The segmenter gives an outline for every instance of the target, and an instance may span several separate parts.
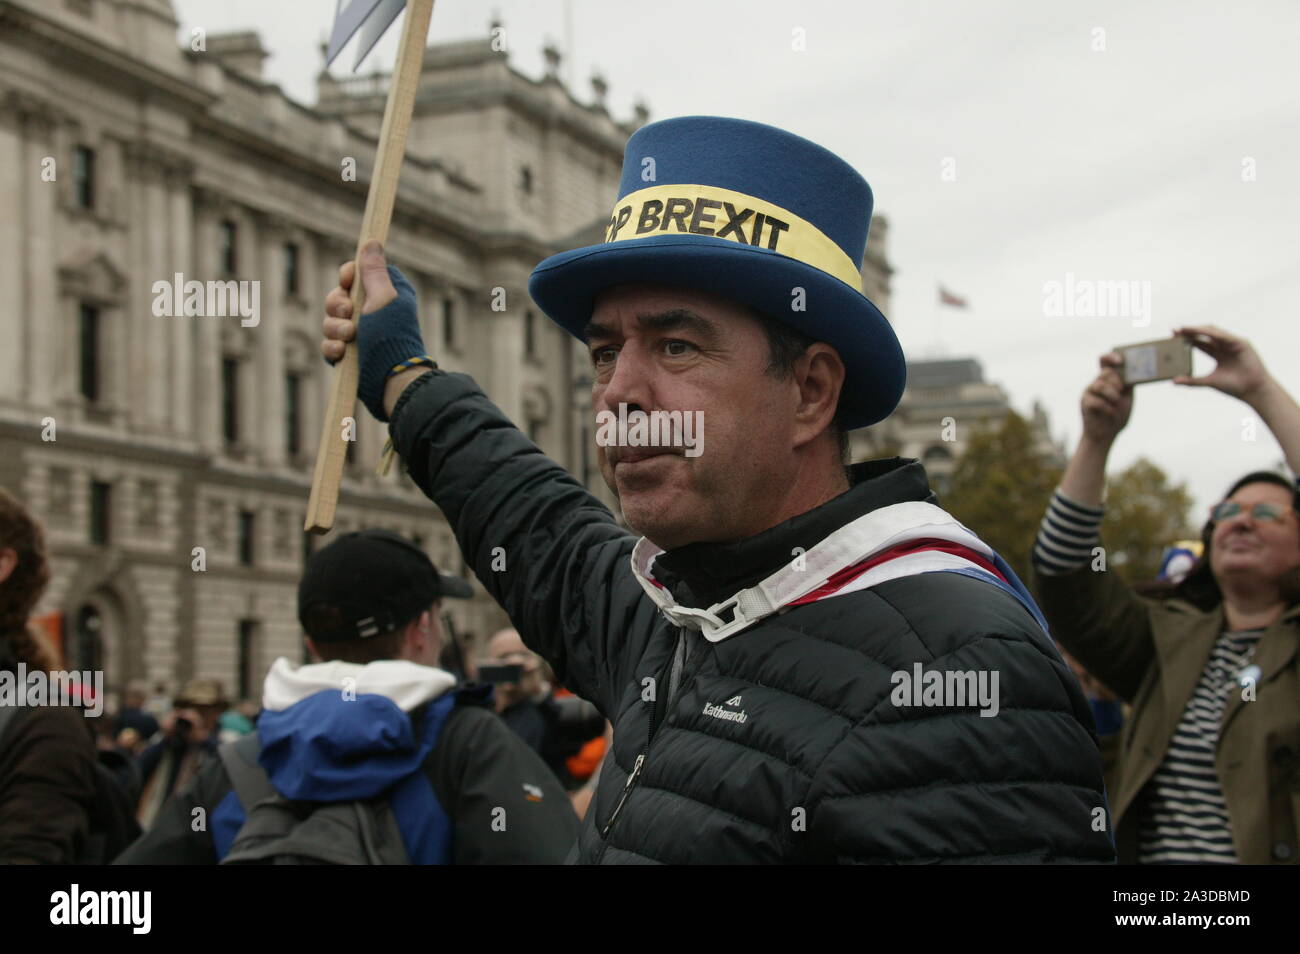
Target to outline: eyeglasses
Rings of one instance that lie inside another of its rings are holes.
[[[1255,521],[1277,523],[1282,521],[1287,509],[1271,503],[1261,502],[1254,505],[1249,512],[1251,516]],[[1235,501],[1224,501],[1211,508],[1211,520],[1216,523],[1234,517],[1243,512],[1243,506]]]

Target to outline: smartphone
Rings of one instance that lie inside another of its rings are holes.
[[[523,667],[517,664],[511,665],[481,665],[478,669],[478,682],[486,684],[509,683],[518,683],[522,675]]]
[[[1124,362],[1122,375],[1125,386],[1164,380],[1168,380],[1180,375],[1192,375],[1192,346],[1187,339],[1177,336],[1171,338],[1122,346],[1115,349],[1122,357]]]

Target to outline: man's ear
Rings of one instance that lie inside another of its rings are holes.
[[[833,422],[845,380],[846,372],[842,359],[833,347],[823,342],[816,342],[808,348],[795,364],[794,373],[799,392],[795,413],[794,447],[800,447],[826,432]]]
[[[16,569],[18,561],[16,551],[11,548],[7,547],[0,550],[0,583],[3,583],[12,573]]]
[[[406,627],[404,643],[407,650],[408,657],[413,659],[418,658],[420,653],[430,641],[433,635],[430,611],[424,611]]]
[[[313,660],[319,662],[321,657],[314,642],[311,637],[305,636],[304,639],[306,645]]]

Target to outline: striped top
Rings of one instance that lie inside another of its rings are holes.
[[[1138,862],[1145,864],[1178,863],[1237,863],[1229,816],[1215,765],[1220,726],[1227,701],[1234,692],[1242,691],[1238,682],[1239,674],[1249,663],[1264,629],[1223,632],[1219,637],[1177,727],[1163,761],[1145,789],[1146,797],[1138,816]]]
[[[1104,515],[1104,508],[1084,505],[1064,496],[1058,489],[1053,495],[1041,525],[1032,554],[1036,569],[1044,575],[1058,575],[1070,572],[1087,564],[1093,557],[1093,548],[1099,546],[1100,530]]]

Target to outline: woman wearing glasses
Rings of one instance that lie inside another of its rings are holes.
[[[1090,672],[1132,706],[1122,739],[1118,780],[1109,797],[1121,863],[1297,863],[1300,816],[1300,498],[1294,483],[1275,473],[1259,472],[1241,477],[1213,509],[1202,533],[1204,553],[1187,576],[1163,592],[1139,598],[1114,572],[1095,570],[1107,455],[1132,410],[1132,390],[1122,385],[1120,355],[1109,353],[1082,397],[1083,435],[1045,517],[1034,549],[1033,582],[1054,636]],[[1174,378],[1177,384],[1212,387],[1249,404],[1279,441],[1292,472],[1300,472],[1300,407],[1268,372],[1249,343],[1210,325],[1175,330],[1218,363],[1208,376]]]

